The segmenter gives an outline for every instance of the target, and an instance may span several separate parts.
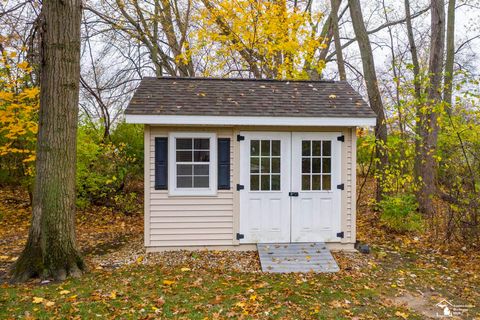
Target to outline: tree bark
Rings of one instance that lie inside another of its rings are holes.
[[[419,204],[419,210],[430,217],[434,214],[434,208],[432,199],[436,190],[436,185],[437,163],[435,159],[435,155],[438,138],[438,107],[442,100],[441,91],[444,55],[445,27],[445,15],[444,0],[431,0],[431,38],[429,62],[429,81],[427,91],[427,96],[428,100],[425,105],[419,113],[420,117],[419,130],[420,145],[416,160],[419,167],[420,180],[419,190],[417,196]]]
[[[444,90],[444,97],[443,99],[447,105],[447,108],[451,108],[452,104],[452,96],[453,90],[452,86],[453,78],[454,67],[455,49],[455,12],[456,0],[449,0],[448,7],[447,31],[446,42],[446,58],[445,67]]]
[[[376,199],[380,200],[383,194],[382,184],[385,177],[384,172],[388,162],[388,156],[385,148],[387,141],[387,130],[385,114],[377,79],[373,55],[371,46],[366,28],[363,20],[363,16],[359,0],[349,0],[350,13],[354,30],[359,47],[361,56],[364,76],[366,84],[368,97],[370,105],[376,114],[376,125],[375,129],[376,145],[376,156],[379,160],[376,168],[380,178],[377,185]]]
[[[76,247],[75,226],[75,184],[76,162],[76,138],[78,115],[80,64],[80,28],[82,9],[82,0],[51,0],[43,2],[41,13],[41,61],[39,129],[37,147],[36,171],[32,210],[32,221],[26,246],[11,272],[13,281],[24,281],[32,277],[52,277],[59,280],[65,279],[68,275],[79,276],[84,268],[84,263]]]
[[[333,34],[336,54],[338,70],[339,72],[339,76],[341,81],[346,81],[346,74],[345,65],[344,61],[339,30],[338,13],[338,9],[341,3],[341,0],[331,0],[331,7],[336,9],[332,9],[331,16],[331,21],[333,29]]]

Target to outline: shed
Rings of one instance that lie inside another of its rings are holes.
[[[332,249],[353,249],[356,238],[356,127],[375,125],[375,114],[358,93],[346,82],[195,78],[149,77],[143,79],[125,111],[127,123],[144,124],[145,159],[145,245],[148,251],[201,248],[230,249],[253,249],[256,243],[324,242]]]

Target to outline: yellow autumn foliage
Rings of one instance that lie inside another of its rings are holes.
[[[17,57],[17,53],[13,52],[9,53],[5,52],[0,58],[0,157],[14,155],[28,166],[35,160],[35,142],[38,129],[37,116],[39,108],[39,87],[30,87],[29,83],[31,68],[25,60],[14,64],[13,58]],[[27,167],[26,173],[32,173]]]
[[[321,12],[310,12],[302,8],[293,7],[285,1],[227,0],[203,0],[204,7],[199,9],[194,20],[198,23],[198,28],[192,33],[190,46],[186,53],[177,58],[187,60],[193,57],[207,55],[202,72],[204,76],[221,75],[225,69],[243,71],[255,69],[259,72],[253,76],[259,77],[283,79],[305,79],[309,77],[308,72],[314,71],[320,74],[326,64],[318,58],[319,50],[325,47],[324,39],[319,36],[316,27],[323,16]]]

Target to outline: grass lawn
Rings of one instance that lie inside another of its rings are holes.
[[[374,252],[368,255],[356,253],[335,253],[335,257],[341,268],[340,272],[333,274],[267,274],[260,272],[256,252],[185,251],[156,254],[145,254],[142,247],[142,217],[123,217],[99,208],[90,212],[81,212],[78,217],[78,231],[79,241],[90,269],[82,278],[43,284],[38,280],[16,285],[8,285],[6,272],[20,252],[27,236],[29,207],[20,201],[6,201],[23,195],[3,190],[0,194],[0,319],[29,318],[34,319],[67,318],[123,318],[127,319],[174,318],[194,319],[233,318],[332,319],[424,319],[442,311],[434,305],[445,298],[455,304],[474,305],[463,318],[480,318],[480,259],[478,253],[459,250],[449,254],[426,246],[422,237],[413,240],[411,236],[393,236],[373,225],[366,212],[359,225],[361,237],[370,237]],[[366,232],[375,228],[375,234]]]

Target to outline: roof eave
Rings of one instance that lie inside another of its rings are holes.
[[[253,126],[322,126],[327,127],[356,126],[375,126],[376,122],[376,117],[295,117],[249,116],[209,116],[187,115],[146,115],[126,114],[126,122],[130,123],[154,125],[203,125],[226,126],[246,125]]]

